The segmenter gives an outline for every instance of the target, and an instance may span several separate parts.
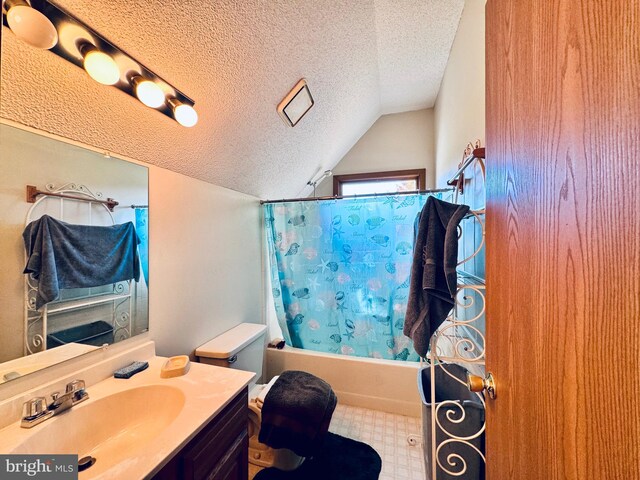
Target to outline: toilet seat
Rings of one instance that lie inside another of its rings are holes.
[[[262,407],[266,396],[278,377],[276,376],[267,384],[263,385],[257,384],[250,389],[248,406],[249,410],[248,432],[249,440],[249,463],[263,467],[276,467],[281,470],[293,470],[299,467],[304,460],[304,458],[285,448],[279,449],[275,449],[258,441],[261,425]]]

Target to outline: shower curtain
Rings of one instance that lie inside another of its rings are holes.
[[[139,256],[144,277],[147,286],[149,285],[148,258],[148,208],[135,208],[136,230],[140,243],[138,246]]]
[[[427,199],[427,195],[412,194],[408,195],[390,195],[360,198],[265,204],[264,211],[273,295],[278,321],[288,344],[295,347],[324,352],[394,360],[415,361],[420,360],[411,347],[411,340],[402,334],[409,285],[415,220]]]

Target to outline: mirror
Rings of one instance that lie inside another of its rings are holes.
[[[0,383],[7,381],[99,348],[103,345],[121,341],[148,330],[148,168],[4,123],[0,123],[0,314]],[[28,258],[25,243],[31,246],[33,263],[43,267],[36,276],[23,274]],[[28,225],[44,216],[50,217],[31,225],[25,241],[22,235]],[[106,202],[109,198],[118,202],[111,212]],[[78,230],[77,224],[102,227]],[[59,283],[60,289],[51,293],[50,286]],[[90,266],[80,274],[80,262]],[[72,225],[61,228],[59,221]],[[138,281],[122,277],[135,277],[138,271]],[[61,288],[72,284],[75,288]]]

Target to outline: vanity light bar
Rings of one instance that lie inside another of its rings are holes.
[[[14,8],[25,10],[33,9],[46,17],[55,28],[57,35],[56,42],[51,46],[48,42],[33,43],[28,40],[29,34],[38,38],[38,30],[44,23],[40,16],[32,16],[41,19],[30,27],[24,27],[16,35],[28,43],[37,47],[50,49],[53,53],[85,70],[94,80],[105,85],[111,85],[139,100],[145,105],[155,109],[177,121],[181,125],[188,127],[195,125],[198,119],[193,100],[146,67],[141,63],[114,45],[88,26],[48,0],[33,0],[29,3],[25,0],[5,0],[3,4],[3,25],[11,28],[8,20]]]

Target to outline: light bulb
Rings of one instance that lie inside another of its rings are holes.
[[[177,107],[174,111],[174,115],[177,121],[182,125],[186,127],[190,127],[195,126],[198,120],[198,116],[194,108],[186,104],[182,104]]]
[[[9,6],[6,16],[8,25],[17,37],[26,43],[37,48],[46,49],[54,48],[58,41],[58,34],[56,29],[52,22],[41,12],[25,4],[23,5]]]
[[[154,82],[149,80],[145,80],[142,76],[136,75],[131,81],[134,90],[137,97],[143,104],[152,108],[157,108],[161,106],[165,103],[165,95],[161,88]]]
[[[84,58],[83,65],[89,76],[99,83],[106,85],[114,85],[119,81],[120,77],[119,69],[115,61],[107,54],[98,50],[95,46],[86,43],[80,46],[80,51]]]
[[[197,124],[198,119],[198,115],[194,108],[190,105],[181,103],[180,101],[174,98],[170,98],[168,103],[173,110],[174,116],[177,122],[183,126],[187,127],[191,127]]]

